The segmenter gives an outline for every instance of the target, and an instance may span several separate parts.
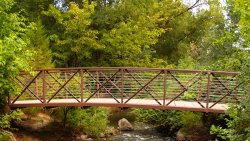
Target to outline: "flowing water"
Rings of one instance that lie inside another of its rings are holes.
[[[133,125],[135,130],[131,131],[124,131],[117,135],[111,137],[106,140],[111,141],[175,141],[173,138],[164,136],[164,134],[158,132],[151,126],[143,124],[139,124],[141,125],[135,123],[135,119],[134,115],[129,114],[129,110],[124,110],[112,114],[109,120],[110,121],[110,125],[115,127],[117,128],[118,121],[123,118],[125,118],[129,120],[132,124]]]
[[[170,137],[166,137],[162,134],[158,133],[154,128],[147,126],[143,126],[141,127],[136,127],[134,131],[129,131],[123,132],[120,134],[113,136],[108,139],[108,141],[175,141],[174,139]]]

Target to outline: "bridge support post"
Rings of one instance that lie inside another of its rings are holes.
[[[43,87],[43,103],[46,103],[46,72],[44,69],[42,73]]]
[[[206,101],[206,112],[208,112],[209,108],[209,100],[210,90],[211,76],[211,72],[207,72],[208,77],[207,86],[207,93],[206,98],[207,96]]]
[[[123,103],[124,91],[124,69],[122,69],[120,70],[121,74],[121,103]]]
[[[81,100],[81,104],[83,101],[83,90],[84,86],[82,85],[84,85],[83,74],[83,70],[81,68],[80,73],[81,81],[80,86]]]
[[[65,70],[64,75],[65,82],[66,84],[68,77],[67,79],[67,74]],[[68,99],[68,93],[69,92],[65,91],[65,98]],[[66,89],[68,89],[67,84],[65,86]]]
[[[163,101],[163,106],[165,106],[166,99],[166,95],[167,89],[166,91],[167,86],[166,88],[167,82],[167,77],[168,73],[167,72],[169,71],[165,70],[164,71],[164,83],[163,81],[164,88]]]
[[[99,83],[99,71],[97,69],[96,74],[96,81],[97,79],[96,84],[96,90],[100,90],[99,89],[100,87],[98,81]],[[96,95],[97,97],[98,99],[99,97],[99,91],[97,91]]]

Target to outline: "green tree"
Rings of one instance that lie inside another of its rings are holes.
[[[80,64],[85,64],[84,60],[91,58],[92,54],[91,55],[92,51],[103,47],[96,41],[98,31],[91,29],[90,25],[92,21],[90,17],[93,12],[94,12],[94,8],[95,4],[94,3],[90,4],[86,1],[83,2],[84,7],[80,8],[77,4],[73,2],[69,3],[69,7],[67,11],[63,12],[58,9],[51,4],[49,10],[44,12],[44,14],[55,21],[53,25],[54,31],[50,36],[50,41],[52,42],[51,47],[53,54],[54,59],[57,66],[71,67],[74,66],[80,66]]]
[[[49,39],[41,22],[38,22],[34,23],[32,28],[28,30],[26,34],[25,35],[28,43],[27,45],[29,49],[30,50],[34,52],[34,54],[32,58],[29,62],[29,63],[33,70],[38,69],[47,68],[51,68],[54,66],[52,62],[52,53],[49,47],[50,43]]]
[[[12,78],[16,76],[19,72],[21,70],[28,70],[30,69],[28,61],[31,57],[32,56],[32,52],[27,48],[27,44],[23,38],[22,38],[24,35],[26,30],[24,27],[26,26],[21,18],[15,13],[11,13],[10,10],[14,3],[14,1],[12,0],[4,0],[0,2],[0,57],[0,103],[1,107],[5,104],[7,95],[14,92],[15,91],[15,87],[13,83]]]
[[[238,14],[239,12],[240,18],[239,23],[238,23],[240,28],[240,32],[243,44],[243,47],[248,47],[249,49],[250,37],[250,11],[249,13],[250,9],[250,1],[246,0],[235,0],[235,5],[234,9]]]
[[[6,111],[4,107],[6,103],[6,99],[8,94],[13,94],[16,90],[12,80],[19,72],[21,70],[28,70],[30,69],[28,61],[32,57],[32,52],[27,48],[27,44],[25,38],[24,40],[24,35],[26,31],[25,25],[23,21],[24,19],[20,18],[19,15],[10,11],[14,3],[14,0],[1,0],[0,3],[0,111],[0,140],[6,138],[5,133],[1,130],[5,129],[10,128],[10,121],[17,118],[16,111],[9,114],[5,114]]]
[[[227,123],[227,127],[223,128],[219,126],[211,126],[211,133],[215,134],[219,137],[225,140],[236,141],[246,141],[250,140],[250,103],[250,99],[249,95],[250,91],[250,72],[249,68],[250,64],[250,54],[249,50],[245,50],[244,48],[249,46],[249,34],[250,30],[249,25],[249,17],[250,13],[249,11],[250,5],[249,1],[243,0],[237,0],[235,1],[228,1],[228,8],[230,13],[233,18],[231,18],[237,28],[236,32],[232,32],[227,36],[235,36],[236,33],[238,37],[235,43],[236,51],[231,53],[233,55],[226,60],[221,60],[221,62],[227,64],[225,67],[234,70],[238,70],[242,72],[241,81],[245,81],[244,89],[246,94],[243,100],[237,105],[233,106],[227,111],[230,117],[229,119],[226,119]]]

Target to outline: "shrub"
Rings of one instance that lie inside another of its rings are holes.
[[[87,134],[94,137],[100,137],[101,133],[104,133],[106,130],[108,126],[108,112],[107,108],[99,107],[93,107],[86,109],[82,109],[78,107],[70,110],[68,114],[68,121],[69,125],[76,129],[81,130]]]
[[[23,114],[21,110],[17,110],[13,111],[14,112],[8,114],[0,115],[0,139],[1,141],[5,141],[5,140],[7,141],[9,138],[9,134],[5,132],[4,133],[4,129],[10,129],[11,127],[11,121],[16,120],[16,121],[20,120],[20,115]]]
[[[34,116],[43,110],[42,109],[41,107],[28,107],[30,108],[26,108],[22,109],[23,113],[27,115],[29,119],[33,116]]]

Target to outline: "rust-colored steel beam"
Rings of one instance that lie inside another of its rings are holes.
[[[135,71],[145,71],[149,72],[153,71],[154,72],[158,72],[162,70],[165,70],[173,72],[193,73],[199,73],[199,72],[203,73],[212,72],[217,74],[232,75],[236,75],[240,74],[239,72],[235,72],[219,71],[201,70],[197,70],[179,69],[171,69],[153,68],[145,68],[127,67],[73,67],[71,68],[51,68],[45,69],[33,70],[36,71],[44,71],[42,70],[49,71],[76,71],[81,69],[91,71],[95,71],[93,72],[100,71],[106,71],[122,69],[126,69],[130,71],[130,72]],[[22,72],[19,74],[24,73],[26,72]]]
[[[83,69],[80,69],[80,77],[81,79],[80,86],[81,100],[81,104],[83,101],[83,96],[84,90],[83,92],[84,86],[84,77],[83,79],[84,75],[83,77],[84,74]],[[77,82],[79,83],[78,80]]]
[[[142,87],[135,93],[126,101],[124,102],[126,103],[135,96],[142,90],[144,89],[148,92],[145,88],[146,87],[155,79],[161,74],[163,73],[161,69],[161,71],[159,73],[150,80],[143,86],[139,83]],[[160,106],[161,104],[157,99],[153,97],[153,95],[149,93]],[[126,71],[138,82],[138,81],[127,69]]]
[[[78,71],[73,74],[63,85],[56,79],[47,71],[48,74],[55,80],[56,80],[61,87],[57,90],[47,102],[48,103],[62,90],[60,89],[64,89],[63,88],[68,92],[79,102],[80,102],[70,91],[66,88],[65,87],[68,83],[78,72]]]
[[[150,83],[162,73],[162,71],[155,77],[148,81],[150,82],[145,84],[147,85],[143,86],[129,71],[125,70],[128,72],[126,73],[129,73],[132,78],[143,88],[137,92],[136,93],[136,94],[135,94],[131,97],[129,98],[132,98],[141,91],[143,89],[156,101],[159,105],[163,105],[150,93],[152,92],[150,92],[145,88],[149,87],[149,83]],[[125,101],[127,102],[130,100]]]
[[[163,106],[165,106],[166,101],[167,87],[167,83],[168,71],[164,70],[164,76],[163,80],[164,78],[163,83],[163,90],[164,88],[163,97]]]
[[[42,78],[43,82],[42,86],[43,84],[42,88],[43,86],[42,94],[43,92],[43,103],[46,103],[46,92],[47,94],[46,87],[46,82],[47,84],[46,79],[46,71],[42,71],[43,73],[41,74],[43,74]],[[50,86],[50,85],[49,84],[49,86]]]
[[[115,87],[119,92],[123,92],[122,91],[116,84],[117,83],[115,83],[111,80],[107,82],[109,82],[112,86],[111,88]],[[101,71],[101,73],[104,77],[106,81],[108,80],[107,76],[103,73]],[[107,89],[110,91],[112,89]],[[123,80],[122,81],[123,83]]]
[[[96,94],[97,94],[97,91],[98,93],[100,89],[103,88],[115,99],[118,103],[120,103],[115,97],[115,96],[108,91],[104,86],[104,85],[110,81],[120,70],[120,69],[114,73],[110,78],[103,83],[101,85],[96,91],[87,98],[85,102],[86,102],[90,99]],[[93,74],[91,74],[87,71],[86,71],[96,82],[100,84],[99,80],[97,80],[91,75]]]
[[[26,89],[35,97],[40,101],[42,102],[42,101],[38,96],[38,95],[33,93],[29,88]],[[21,86],[25,87],[25,85],[22,81],[17,78],[16,79],[21,85],[19,85],[19,86],[23,85]],[[37,81],[36,83],[36,94],[37,92]],[[35,80],[36,80],[36,79],[35,78]]]
[[[230,91],[222,97],[216,102],[212,105],[208,108],[212,108],[214,106],[227,96],[229,95],[236,89],[245,82],[242,82],[240,83]]]
[[[124,108],[122,107],[133,108],[139,108],[154,109],[171,110],[181,110],[198,112],[215,113],[224,113],[225,111],[226,110],[218,109],[211,109],[197,108],[183,107],[171,106],[153,105],[146,105],[148,104],[140,105],[136,104],[114,103],[43,103],[45,104],[40,103],[38,104],[11,104],[10,107],[12,109],[30,107],[59,107],[63,106],[76,107],[87,107],[96,106],[113,107],[117,107]]]
[[[227,85],[223,83],[220,79],[215,76],[214,73],[211,73],[212,75],[219,83],[220,84],[227,90],[228,93],[230,90]],[[237,101],[239,101],[235,95],[233,95],[234,99]],[[233,79],[231,78],[229,81],[230,81]],[[214,85],[217,86],[217,84]]]
[[[21,94],[20,94],[13,100],[12,104],[15,103],[16,100],[24,93],[33,82],[41,73],[43,71],[39,71],[37,74],[28,84],[22,91]]]
[[[195,84],[197,81],[196,81],[192,82],[192,81],[198,74],[194,74],[196,75],[194,76],[188,81],[186,85],[187,85],[186,87],[172,74],[169,72],[171,75],[175,80],[176,81],[180,84],[178,85],[181,85],[183,89],[180,93],[167,103],[167,105],[169,105],[178,98],[185,92],[188,91],[188,88]],[[190,83],[191,81],[192,83],[188,85],[189,81]]]
[[[121,94],[121,103],[125,103],[123,102],[124,94],[124,69],[121,69],[121,82],[122,80],[121,84],[122,82],[121,87],[121,92],[120,90]],[[119,78],[118,82],[120,80]]]
[[[209,103],[210,97],[209,99],[210,93],[211,79],[211,72],[208,72],[207,75],[208,75],[207,84],[207,89],[206,102],[206,110],[210,109],[209,108]],[[215,104],[214,103],[214,105],[215,105]]]

